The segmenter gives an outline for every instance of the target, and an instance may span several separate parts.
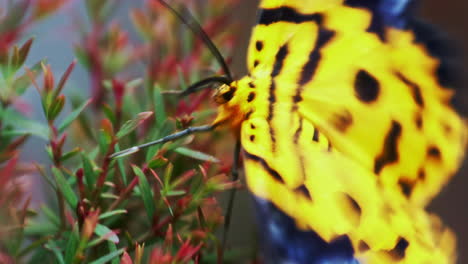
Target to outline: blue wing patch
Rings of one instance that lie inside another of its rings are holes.
[[[254,196],[256,213],[258,221],[258,228],[260,236],[262,248],[262,252],[265,252],[264,257],[265,263],[278,264],[356,264],[360,263],[353,257],[354,253],[350,240],[347,236],[341,236],[328,243],[321,238],[313,231],[304,231],[297,229],[293,219],[285,214],[269,201]]]
[[[362,8],[370,10],[373,14],[370,26],[366,31],[374,33],[383,41],[386,41],[385,32],[385,27],[393,27],[403,29],[408,27],[408,23],[414,2],[413,0],[345,0],[344,5],[356,8]]]

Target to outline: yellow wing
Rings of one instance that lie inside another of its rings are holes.
[[[266,119],[252,118],[243,123],[241,133],[245,171],[249,188],[256,197],[269,201],[294,220],[296,228],[305,232],[312,230],[328,243],[333,243],[336,239],[345,237],[350,240],[354,250],[354,257],[362,263],[454,263],[455,255],[455,240],[450,230],[441,226],[438,218],[425,212],[423,208],[406,204],[392,198],[386,189],[382,189],[373,173],[335,149],[329,147],[329,142],[311,123],[297,115],[290,130],[290,137],[296,140],[290,141],[290,151],[280,151],[276,155],[269,152],[272,143],[269,136],[270,127]],[[300,160],[303,167],[303,174],[296,171],[296,163],[289,163],[290,159]],[[286,248],[292,242],[283,236],[280,243],[285,243]],[[297,245],[313,252],[314,245]],[[309,261],[297,263],[314,263],[315,256],[311,254]],[[268,219],[260,219],[260,225],[268,224]],[[268,235],[268,240],[275,240],[274,235]]]
[[[455,172],[460,164],[466,144],[466,125],[448,104],[454,92],[438,84],[436,73],[440,62],[430,56],[423,44],[417,43],[413,32],[385,27],[385,41],[376,33],[368,31],[374,15],[366,9],[347,6],[342,1],[262,1],[263,19],[254,29],[249,50],[248,63],[253,79],[269,77],[274,67],[278,50],[282,47],[288,47],[288,55],[283,62],[280,76],[274,76],[276,87],[281,86],[280,97],[297,100],[298,111],[327,135],[336,147],[379,175],[382,184],[395,191],[395,195],[424,207]],[[290,21],[272,22],[279,20],[273,13],[283,9]]]
[[[448,105],[453,92],[439,84],[435,73],[440,62],[429,55],[424,45],[416,41],[413,31],[400,29],[395,25],[403,21],[396,19],[391,26],[380,21],[372,3],[382,3],[386,1],[330,0],[286,1],[263,0],[260,5],[259,23],[254,27],[248,57],[249,75],[225,88],[232,98],[220,107],[216,123],[229,122],[236,129],[241,126],[241,141],[244,148],[245,168],[248,185],[254,196],[270,202],[294,221],[297,229],[315,231],[327,244],[346,234],[357,257],[365,263],[435,263],[454,263],[454,236],[441,225],[437,217],[430,215],[423,209],[458,168],[466,145],[466,124]]]

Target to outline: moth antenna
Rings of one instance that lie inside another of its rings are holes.
[[[183,97],[206,88],[207,88],[207,85],[214,83],[220,83],[229,85],[232,81],[228,78],[230,77],[222,76],[212,76],[194,83],[192,84],[179,95]]]
[[[162,0],[156,0],[159,2],[172,13],[184,24],[197,36],[201,39],[216,59],[220,65],[227,76],[231,83],[233,79],[229,69],[225,60],[217,48],[206,33],[201,26],[187,8],[182,5],[182,10],[185,14],[185,16],[183,15],[166,2]]]
[[[154,141],[149,142],[136,146],[120,151],[113,153],[110,157],[111,159],[120,158],[137,152],[145,148],[158,144],[162,144],[166,142],[172,141],[189,135],[194,133],[211,131],[212,130],[217,126],[215,125],[206,125],[202,126],[194,127],[189,127],[186,129],[172,134],[159,139]]]

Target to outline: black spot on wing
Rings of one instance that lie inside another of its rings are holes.
[[[398,141],[401,136],[402,132],[402,128],[401,124],[396,121],[392,121],[390,129],[386,136],[381,154],[375,159],[374,166],[374,173],[379,174],[385,165],[391,164],[399,160],[398,149]]]
[[[421,107],[424,107],[424,100],[421,91],[420,86],[415,83],[411,81],[402,74],[397,72],[396,74],[399,79],[404,83],[411,89],[411,93],[416,104]]]
[[[297,103],[302,101],[303,99],[301,95],[299,94],[297,94],[293,96],[293,103],[297,104]]]
[[[255,88],[256,87],[254,83],[252,81],[248,83],[248,86],[251,88]]]
[[[440,149],[436,146],[434,145],[432,145],[428,147],[427,153],[428,157],[433,159],[436,160],[441,160],[441,153]]]
[[[254,142],[255,140],[255,135],[250,135],[249,138],[251,142]]]
[[[358,247],[359,252],[364,252],[369,250],[370,248],[369,246],[365,241],[361,240],[360,242],[359,240]]]
[[[442,121],[441,124],[443,128],[445,133],[446,133],[446,135],[450,136],[452,134],[453,130],[452,126],[444,121]]]
[[[314,127],[314,131],[312,140],[316,142],[319,142],[319,133],[318,129]]]
[[[353,118],[351,113],[347,110],[341,112],[335,113],[330,121],[337,130],[343,133],[347,131],[347,130],[353,123]]]
[[[261,165],[270,176],[281,183],[285,184],[284,183],[284,181],[282,177],[277,171],[270,167],[268,163],[262,158],[253,154],[250,153],[245,150],[243,151],[245,159],[253,161]]]
[[[423,121],[422,114],[419,112],[418,111],[415,115],[414,119],[416,127],[420,130],[423,128]]]
[[[389,255],[392,257],[394,261],[398,261],[403,259],[405,256],[407,247],[409,246],[409,242],[405,239],[406,238],[400,237],[397,243],[393,249],[388,251]]]
[[[360,216],[362,214],[362,210],[358,203],[354,198],[347,194],[346,193],[346,197],[348,200],[353,209],[356,213],[356,214]]]
[[[250,92],[247,99],[247,102],[252,102],[255,98],[256,95],[255,92]]]
[[[418,180],[424,181],[426,177],[426,173],[424,169],[422,168],[421,167],[418,171]]]
[[[261,41],[256,41],[255,46],[257,51],[261,51],[263,48],[263,42]]]
[[[253,66],[253,67],[257,67],[258,66],[260,62],[257,60],[255,60]]]
[[[322,20],[322,16],[319,14],[303,14],[290,7],[281,7],[269,9],[260,9],[259,14],[258,25],[269,25],[273,23],[280,22],[286,22],[299,24],[305,22],[311,22],[312,21],[318,23],[316,24],[321,24]]]
[[[251,109],[246,115],[245,113],[245,119],[244,117],[245,120],[249,119],[251,115],[253,112]]]
[[[294,191],[299,193],[305,197],[310,200],[312,200],[312,197],[309,191],[305,185],[304,184],[300,186],[295,189]]]
[[[415,182],[411,180],[405,178],[401,178],[398,183],[402,192],[405,196],[405,197],[409,199],[413,191],[415,184]]]
[[[354,87],[356,97],[362,102],[367,103],[371,103],[377,100],[380,92],[380,85],[376,78],[366,71],[361,69],[357,74],[355,78]]]

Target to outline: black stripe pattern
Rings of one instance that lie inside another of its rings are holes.
[[[321,24],[322,20],[322,16],[318,14],[302,14],[297,12],[294,8],[282,6],[284,7],[269,9],[261,9],[259,12],[258,25],[269,25],[278,22],[286,22],[300,24],[298,23],[308,22],[312,21],[318,23],[316,24]]]
[[[401,124],[396,121],[393,121],[390,129],[385,139],[384,146],[381,154],[376,158],[374,166],[374,173],[379,174],[385,165],[391,164],[398,161],[399,157],[398,152],[398,142],[400,137],[402,133],[402,128]]]
[[[270,166],[263,158],[250,153],[245,150],[243,151],[244,157],[248,160],[250,160],[255,162],[261,165],[270,176],[275,179],[281,183],[285,183],[282,177],[277,171],[270,167]]]

